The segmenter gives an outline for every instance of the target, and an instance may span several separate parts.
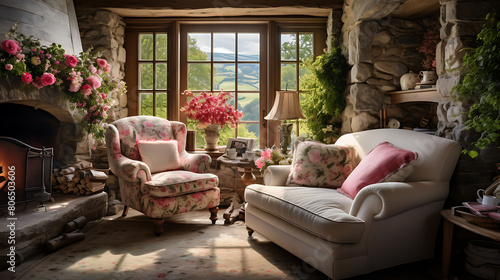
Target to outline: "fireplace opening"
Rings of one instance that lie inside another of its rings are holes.
[[[39,148],[46,147],[56,147],[58,144],[58,135],[60,127],[60,121],[51,114],[44,110],[35,108],[30,106],[12,103],[0,103],[0,119],[2,122],[0,125],[0,136],[7,136],[21,141],[31,146]]]

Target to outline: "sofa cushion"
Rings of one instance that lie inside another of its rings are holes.
[[[176,140],[167,140],[160,140],[156,141],[152,140],[140,140],[137,144],[141,159],[145,163],[149,166],[151,173],[155,173],[165,171],[178,169],[181,167],[179,155],[178,150],[178,144]]]
[[[152,175],[152,179],[145,183],[145,188],[151,197],[170,197],[182,195],[190,193],[198,192],[214,188],[218,186],[218,178],[216,175],[207,173],[197,173],[186,171],[168,171],[155,174]]]
[[[267,186],[255,184],[247,187],[245,193],[245,198],[248,203],[266,212],[276,216],[294,225],[319,237],[333,242],[344,243],[354,243],[360,241],[364,228],[364,222],[360,219],[348,214],[352,203],[352,200],[333,189],[325,188],[297,187],[287,187]]]
[[[409,165],[418,157],[417,153],[396,147],[387,142],[382,142],[373,149],[368,154],[358,165],[344,182],[339,190],[340,193],[347,194],[353,199],[361,189],[370,184],[385,182],[404,181],[405,178],[410,175],[413,170],[413,166]]]
[[[354,156],[354,148],[349,146],[329,145],[313,141],[299,142],[294,151],[291,171],[287,181],[287,185],[295,184],[304,186],[336,188],[341,186],[344,181],[355,167]]]

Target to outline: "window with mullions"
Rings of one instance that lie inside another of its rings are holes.
[[[280,32],[280,86],[281,90],[296,90],[300,92],[301,105],[307,97],[307,94],[301,86],[303,80],[310,74],[310,70],[306,67],[304,61],[311,60],[315,57],[314,50],[314,32]],[[300,124],[299,129],[303,136],[307,136],[307,129],[303,119]],[[294,135],[298,135],[295,132]]]
[[[261,87],[260,80],[261,58],[261,37],[260,33],[248,32],[187,32],[186,36],[187,44],[187,88],[195,94],[203,91],[216,92],[222,91],[232,93],[233,99],[229,101],[239,110],[244,113],[238,124],[236,129],[224,127],[220,134],[219,145],[225,145],[230,137],[254,138],[256,142],[254,146],[258,147],[260,128],[260,101]],[[197,147],[204,147],[204,141],[199,132],[197,138]],[[188,129],[196,129],[193,123],[188,120]]]
[[[168,67],[167,42],[167,33],[152,32],[148,33],[139,33],[138,60],[138,115],[152,115],[164,118],[167,118],[167,71]]]

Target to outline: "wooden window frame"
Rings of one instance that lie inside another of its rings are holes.
[[[127,85],[128,97],[128,116],[138,115],[138,65],[129,61],[137,61],[138,55],[138,34],[142,32],[168,32],[168,50],[167,107],[167,119],[177,121],[187,121],[179,109],[186,101],[186,97],[180,94],[184,91],[181,87],[186,77],[181,77],[181,56],[180,41],[181,27],[191,25],[261,25],[266,31],[265,41],[266,54],[264,65],[261,69],[260,90],[266,93],[260,96],[260,123],[259,148],[269,147],[273,145],[279,145],[279,134],[277,128],[280,122],[274,121],[267,122],[263,118],[270,110],[274,102],[275,92],[280,90],[281,78],[281,53],[280,36],[281,32],[314,32],[314,56],[320,55],[326,47],[326,38],[327,18],[305,17],[269,17],[207,18],[125,18],[126,28],[124,46],[126,53],[125,73],[125,81]]]

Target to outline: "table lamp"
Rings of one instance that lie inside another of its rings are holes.
[[[293,120],[304,119],[306,118],[302,111],[300,104],[299,96],[299,92],[295,91],[277,91],[276,94],[275,101],[271,110],[267,116],[263,119],[270,120]],[[287,154],[287,148],[291,141],[291,137],[292,123],[286,123],[282,122],[280,126],[278,127],[280,132],[280,147],[283,154]],[[298,130],[298,121],[297,123],[297,132]]]

